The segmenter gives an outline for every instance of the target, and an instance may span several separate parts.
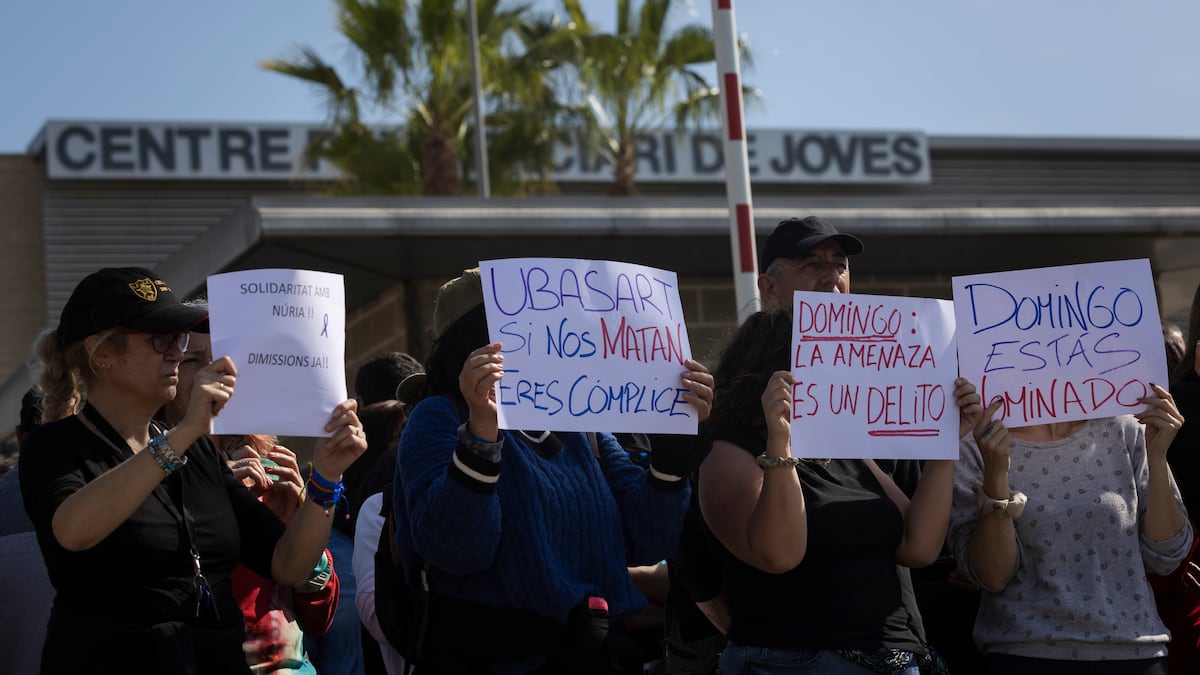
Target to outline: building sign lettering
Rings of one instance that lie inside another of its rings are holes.
[[[50,121],[46,125],[43,138],[48,177],[53,179],[150,180],[240,180],[337,179],[338,171],[326,162],[304,163],[305,145],[329,131],[320,126],[279,124]],[[747,134],[749,169],[755,183],[928,183],[930,179],[928,139],[920,132],[888,131],[821,131],[772,129],[752,131]],[[657,131],[640,136],[637,151],[637,182],[721,182],[724,178],[723,145],[719,131]],[[578,138],[557,150],[553,178],[560,182],[608,182],[613,168]]]

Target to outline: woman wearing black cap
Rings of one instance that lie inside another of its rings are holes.
[[[729,608],[728,642],[717,670],[724,675],[798,673],[817,675],[915,675],[941,671],[939,658],[924,642],[921,618],[900,567],[929,566],[941,550],[950,514],[953,461],[927,460],[911,500],[875,461],[868,459],[806,459],[791,444],[794,378],[788,370],[793,321],[788,309],[751,314],[726,346],[714,376],[717,383],[711,426],[715,446],[700,468],[699,499],[704,520],[720,545],[713,547],[723,566],[721,593]],[[970,385],[960,379],[953,394],[960,411],[960,432],[980,415],[979,397]]]
[[[313,572],[329,535],[331,503],[340,499],[340,474],[365,448],[352,400],[337,405],[326,428],[333,436],[317,441],[308,498],[287,527],[232,476],[205,435],[233,392],[237,370],[227,356],[198,372],[187,415],[170,430],[152,422],[153,413],[177,394],[178,366],[192,330],[206,330],[206,310],[180,304],[171,289],[151,271],[135,268],[106,268],[83,279],[62,311],[59,326],[38,339],[45,424],[27,439],[21,462],[23,500],[34,524],[56,596],[43,652],[42,673],[250,673],[242,651],[242,615],[231,593],[230,571],[239,562],[285,586],[302,586]]]

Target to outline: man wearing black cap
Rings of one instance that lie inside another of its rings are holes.
[[[794,291],[809,291],[849,293],[850,276],[848,257],[863,252],[863,243],[854,236],[842,233],[825,221],[814,216],[803,218],[792,218],[780,222],[767,240],[760,257],[758,287],[763,310],[791,308]]]

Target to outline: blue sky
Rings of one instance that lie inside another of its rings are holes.
[[[913,0],[904,3],[881,0],[735,0],[738,28],[751,42],[755,63],[744,79],[763,90],[762,103],[747,113],[749,127],[809,129],[905,129],[937,134],[1200,138],[1200,4],[1192,0]],[[297,44],[310,44],[331,61],[348,68],[350,54],[335,29],[329,0],[209,0],[187,3],[170,0],[5,0],[0,11],[0,153],[23,151],[46,119],[89,119],[319,122],[323,117],[317,96],[302,84],[257,68],[261,60],[288,54]],[[711,0],[681,0],[677,20],[710,23]],[[590,16],[611,23],[613,0],[584,0]],[[555,8],[556,0],[534,0],[539,8]]]

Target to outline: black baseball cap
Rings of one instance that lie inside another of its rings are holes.
[[[153,334],[173,334],[191,330],[208,333],[208,311],[206,307],[187,305],[180,302],[170,287],[153,272],[142,268],[129,267],[125,268],[104,268],[85,277],[75,288],[62,311],[57,331],[63,344],[70,345],[88,336],[113,328],[122,327]]]
[[[825,241],[832,239],[840,244],[847,255],[856,255],[864,250],[863,244],[857,237],[839,232],[834,226],[815,216],[803,218],[793,218],[781,221],[768,238],[761,254],[759,268],[760,272],[765,271],[776,258],[803,258],[812,248]]]

